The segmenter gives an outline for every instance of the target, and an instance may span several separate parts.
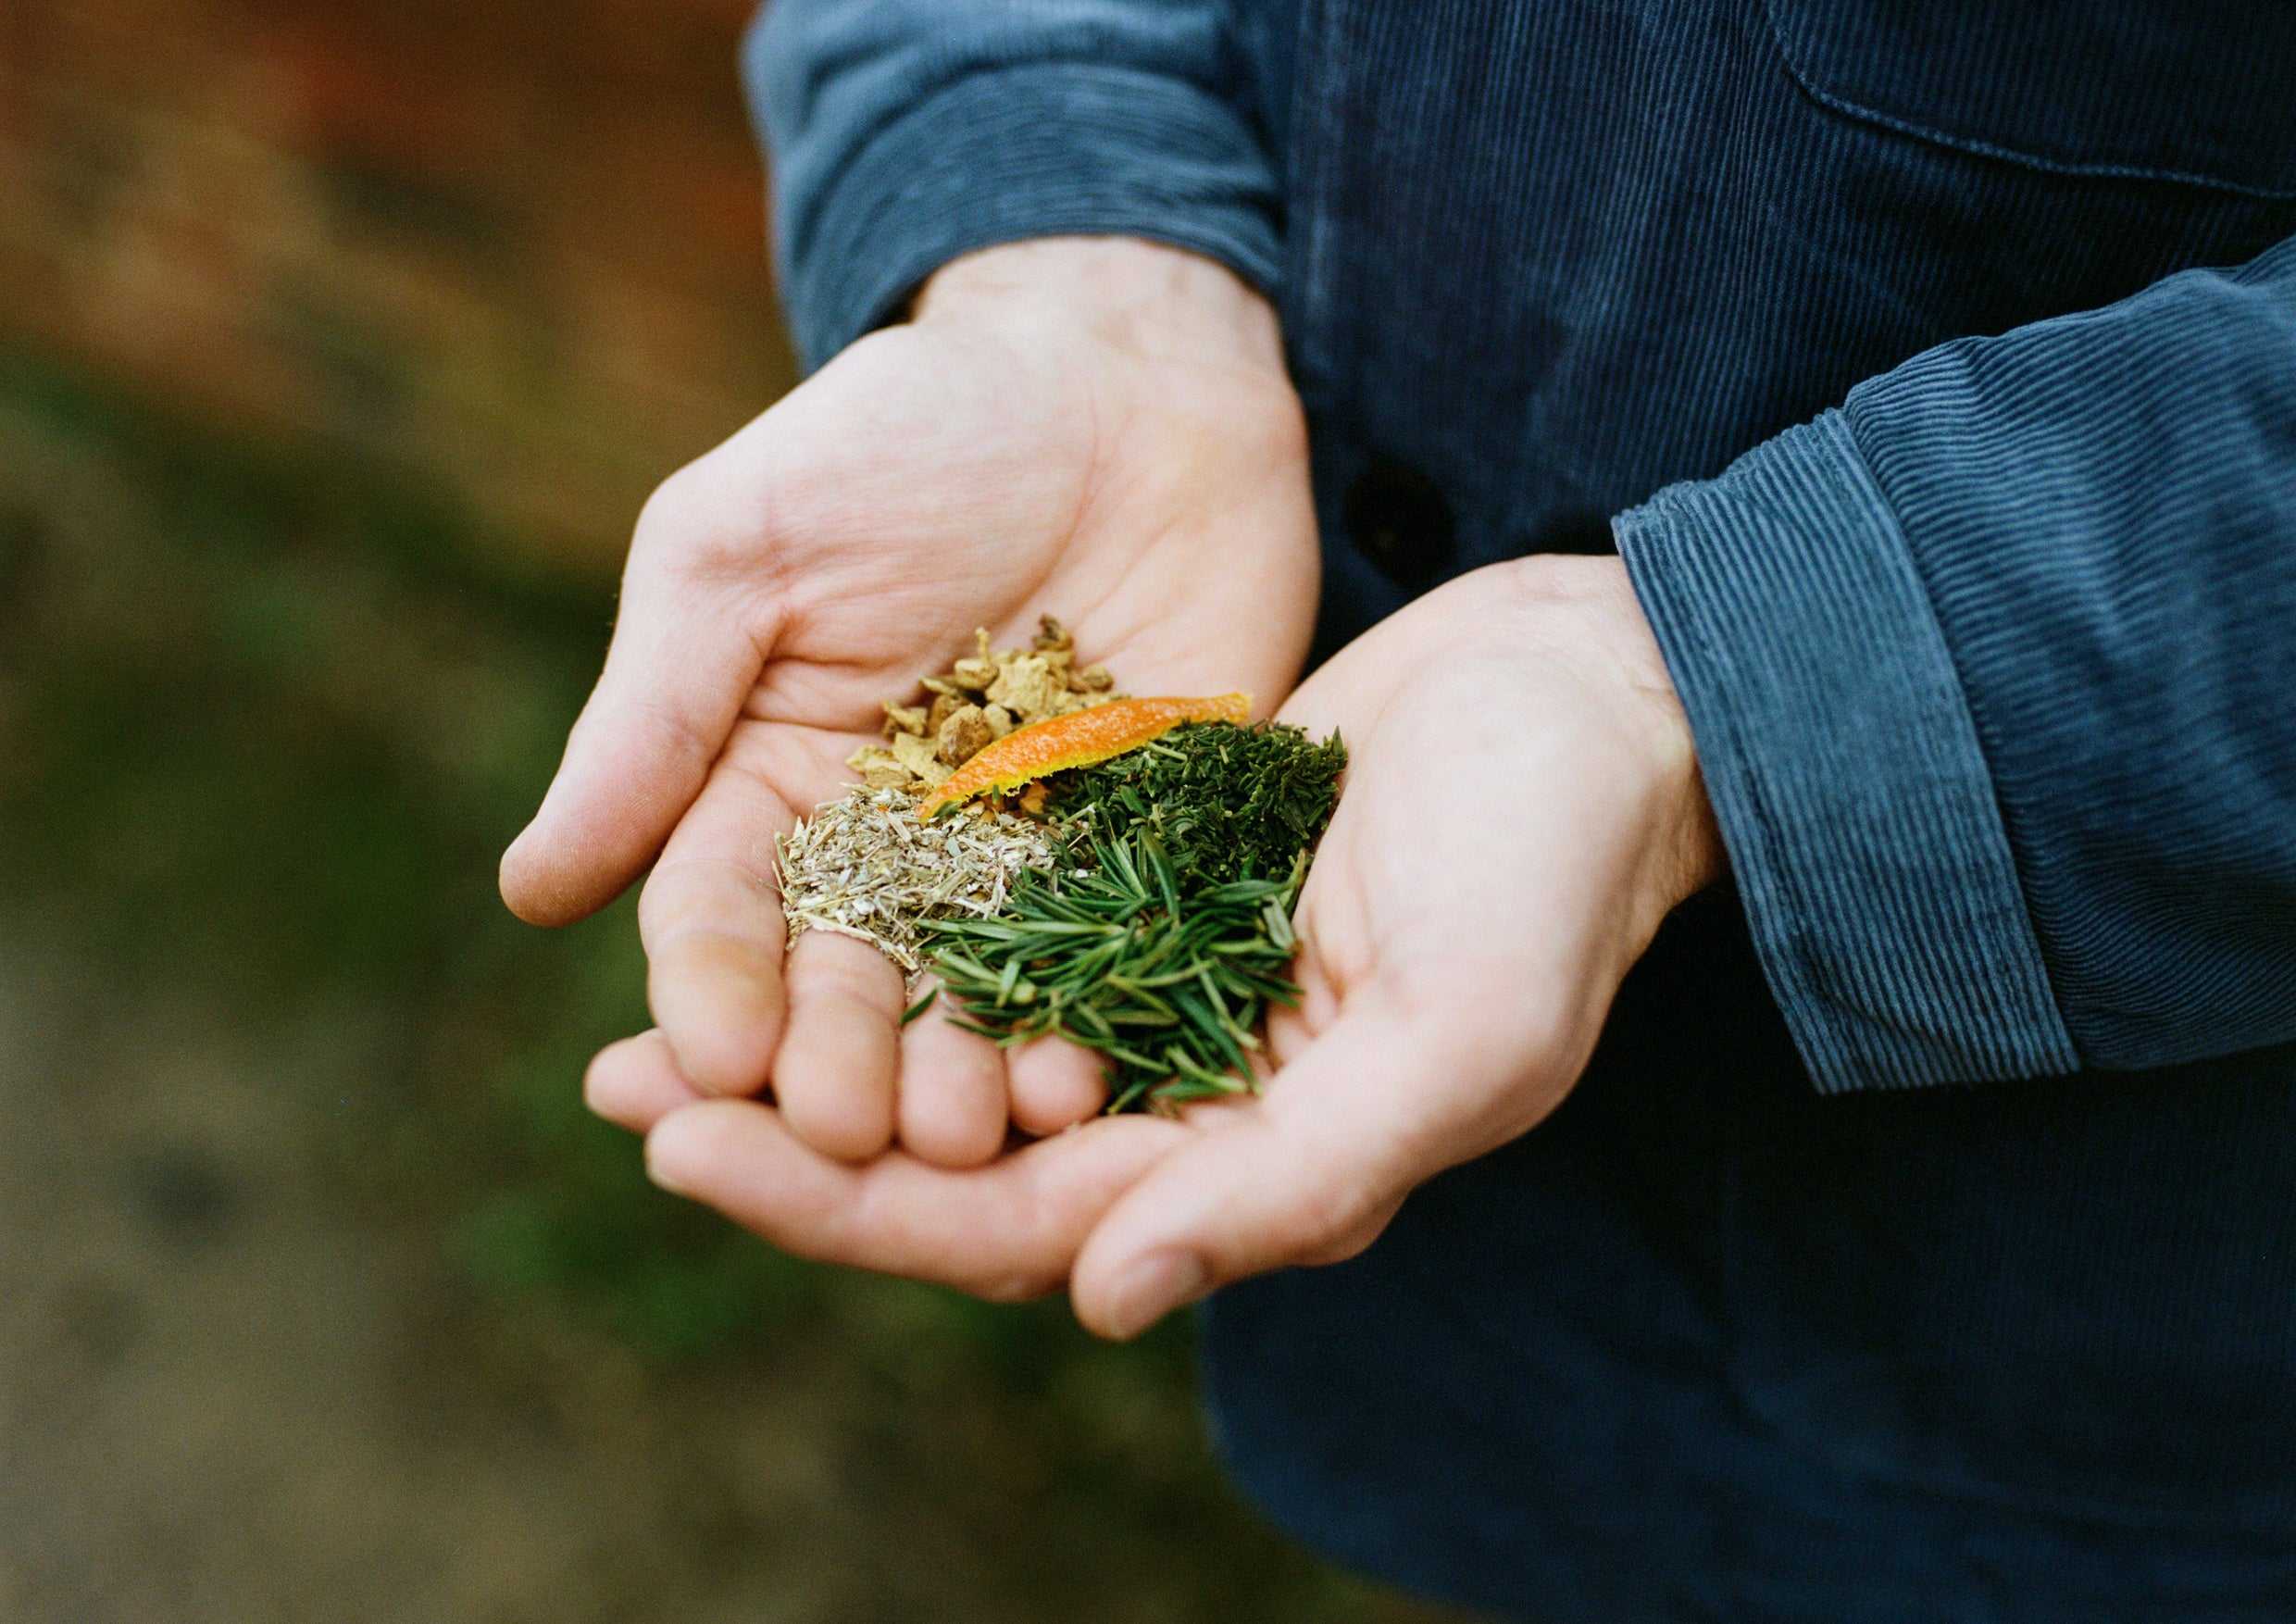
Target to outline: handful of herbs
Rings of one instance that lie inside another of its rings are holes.
[[[1054,1033],[1102,1053],[1108,1061],[1112,1112],[1168,1106],[1252,1089],[1260,1021],[1269,1002],[1296,1006],[1300,990],[1284,974],[1296,944],[1290,919],[1316,841],[1330,816],[1346,752],[1336,737],[1317,746],[1293,727],[1214,723],[1183,727],[1149,744],[1055,781],[1051,807],[1073,831],[1072,861],[1020,880],[995,918],[950,919],[928,927],[928,954],[968,1028],[1009,1043]]]
[[[1284,724],[1190,718],[1248,715],[1249,697],[1124,699],[1102,666],[1076,667],[1074,638],[1049,615],[1028,649],[993,650],[987,631],[976,632],[976,654],[883,706],[885,747],[865,746],[847,762],[866,781],[776,841],[777,872],[789,937],[821,929],[870,941],[916,981],[929,966],[939,974],[959,1024],[1009,1044],[1057,1033],[1104,1056],[1113,1111],[1160,1108],[1255,1088],[1261,1022],[1270,1003],[1295,1005],[1301,993],[1285,973],[1296,945],[1290,918],[1336,797],[1347,754],[1336,735],[1319,745]],[[904,1024],[931,1007],[930,996],[910,1006]]]

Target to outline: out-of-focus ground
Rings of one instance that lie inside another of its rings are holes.
[[[632,1143],[579,1110],[578,1069],[595,1045],[644,1019],[629,906],[556,935],[518,926],[493,896],[493,857],[536,799],[604,646],[617,556],[646,489],[789,386],[762,255],[761,182],[732,78],[741,5],[406,0],[388,7],[216,0],[9,0],[0,10],[0,1620],[414,1621],[1432,1620],[1436,1614],[1335,1575],[1264,1529],[1218,1480],[1194,1406],[1185,1325],[1119,1349],[1083,1337],[1058,1303],[999,1311],[935,1291],[800,1265],[646,1185]]]

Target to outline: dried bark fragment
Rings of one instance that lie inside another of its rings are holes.
[[[1061,698],[1067,691],[1065,682],[1055,676],[1043,657],[1030,656],[1006,661],[987,693],[989,701],[1002,706],[1027,724],[1062,713]]]
[[[929,785],[936,787],[949,777],[952,769],[938,760],[935,743],[917,736],[903,734],[892,740],[892,753],[899,763]]]
[[[950,673],[954,681],[969,694],[980,694],[987,692],[1000,676],[1000,669],[994,658],[983,656],[955,661]]]
[[[994,735],[985,712],[978,706],[966,706],[953,711],[941,725],[936,735],[936,757],[944,766],[955,769],[990,743]]]
[[[882,730],[889,738],[896,733],[923,734],[927,731],[927,711],[922,707],[904,706],[892,700],[882,701],[884,716]]]

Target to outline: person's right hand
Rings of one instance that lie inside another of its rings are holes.
[[[1004,644],[1024,641],[1042,611],[1068,621],[1080,661],[1104,663],[1132,693],[1251,693],[1269,710],[1295,681],[1314,619],[1318,571],[1302,418],[1267,302],[1218,265],[1179,251],[1121,239],[1053,239],[988,250],[945,267],[925,288],[914,320],[859,340],[756,421],[663,484],[639,519],[606,666],[537,817],[504,856],[502,892],[521,918],[554,925],[584,918],[655,863],[639,907],[656,1031],[633,1038],[703,1094],[748,1095],[768,1084],[789,1131],[817,1151],[860,1161],[898,1140],[924,1160],[955,1168],[988,1161],[1011,1123],[1041,1134],[1088,1116],[1101,1099],[1096,1064],[1059,1043],[1004,1054],[933,1016],[900,1030],[903,987],[892,963],[858,941],[810,931],[787,956],[773,877],[773,836],[848,786],[843,757],[877,737],[880,703],[970,648],[976,626]]]

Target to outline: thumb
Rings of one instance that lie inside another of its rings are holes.
[[[1091,1235],[1078,1260],[1070,1285],[1075,1312],[1087,1326],[1104,1336],[1129,1339],[1171,1310],[1232,1280],[1288,1265],[1338,1262],[1371,1243],[1415,1185],[1471,1153],[1466,1135],[1446,1130],[1441,1101],[1457,1093],[1476,1058],[1422,1023],[1382,1013],[1344,1015],[1278,1075],[1259,1100],[1192,1112],[1199,1137],[1161,1162],[1114,1206]],[[1470,1098],[1496,1092],[1468,1085]]]
[[[512,911],[532,924],[563,925],[581,918],[614,898],[650,863],[699,793],[762,668],[765,641],[751,634],[728,605],[711,612],[664,590],[646,590],[633,580],[598,683],[570,732],[563,760],[535,817],[505,854],[500,869],[500,891]]]

